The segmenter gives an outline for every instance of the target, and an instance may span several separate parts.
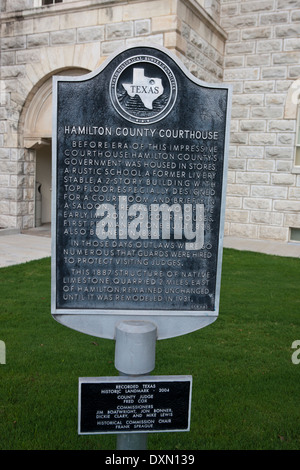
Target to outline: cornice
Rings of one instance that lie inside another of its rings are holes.
[[[2,12],[0,16],[0,22],[6,23],[7,22],[27,20],[32,18],[52,16],[58,14],[69,14],[96,9],[103,7],[107,8],[122,5],[136,3],[140,3],[141,0],[100,0],[96,2],[92,0],[82,0],[78,2],[62,3],[27,9],[25,9],[13,12]],[[227,40],[227,34],[224,30],[211,15],[209,15],[203,7],[199,3],[194,0],[177,0],[177,15],[178,13],[178,6],[180,2],[189,9],[216,34],[224,40]]]
[[[56,14],[66,14],[76,13],[81,11],[85,11],[89,10],[98,9],[102,7],[112,7],[116,5],[128,4],[129,2],[125,0],[100,0],[96,3],[92,0],[84,0],[72,3],[62,3],[30,8],[17,11],[7,12],[2,12],[0,18],[1,22],[15,21],[19,21],[39,17],[43,17],[52,16]],[[137,2],[140,0],[133,0]]]

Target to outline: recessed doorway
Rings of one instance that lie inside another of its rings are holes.
[[[33,153],[35,162],[35,186],[34,191],[30,193],[35,195],[33,202],[34,206],[34,226],[39,227],[45,224],[51,223],[51,206],[52,160],[51,149],[52,127],[52,76],[46,79],[37,90],[29,103],[25,106],[24,121],[24,147]],[[78,76],[88,73],[88,70],[79,68],[70,68],[55,72],[55,75]]]
[[[35,215],[35,227],[51,222],[51,179],[52,181],[51,172],[51,145],[50,141],[48,146],[44,146],[37,150],[36,151],[36,195],[35,202],[36,206]]]

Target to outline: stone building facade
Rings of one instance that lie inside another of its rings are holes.
[[[296,150],[297,142],[300,143],[299,123],[297,119],[300,91],[300,1],[292,0],[264,0],[258,1],[222,0],[221,5],[221,18],[220,23],[228,35],[225,48],[223,81],[233,83],[233,103],[231,129],[231,146],[229,166],[226,233],[230,235],[257,239],[282,241],[300,240],[300,160]]]
[[[52,75],[78,75],[94,70],[112,53],[121,47],[142,43],[154,43],[168,48],[180,58],[191,72],[200,79],[209,82],[225,82],[233,84],[233,100],[225,234],[252,239],[277,240],[285,243],[300,238],[300,154],[297,159],[297,120],[300,86],[300,0],[90,0],[2,0],[0,7],[1,20],[0,55],[0,227],[28,228],[51,221],[51,143]]]

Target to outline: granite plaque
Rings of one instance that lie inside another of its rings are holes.
[[[132,379],[120,377],[79,378],[78,421],[78,434],[90,434],[144,432],[190,431],[190,418],[192,383],[192,376],[153,376]]]
[[[160,337],[170,337],[200,328],[214,321],[218,315],[225,202],[230,99],[231,87],[221,84],[209,85],[198,80],[188,72],[175,56],[165,49],[151,46],[139,46],[123,50],[110,57],[99,70],[80,77],[55,77],[53,86],[54,106],[53,132],[52,313],[55,318],[68,326],[93,335],[113,338],[116,321],[121,317],[149,319],[157,324]]]

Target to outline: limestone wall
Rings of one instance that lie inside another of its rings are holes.
[[[35,197],[35,148],[39,145],[45,145],[42,134],[32,148],[26,148],[24,141],[24,125],[30,104],[38,91],[53,74],[71,69],[95,70],[106,57],[121,47],[147,42],[159,44],[166,47],[179,56],[196,76],[204,80],[216,82],[222,80],[225,33],[216,21],[219,4],[219,0],[162,0],[132,1],[116,0],[109,1],[75,0],[42,7],[40,0],[15,0],[1,2],[1,54],[0,151],[0,226],[26,228],[34,225]]]
[[[228,34],[224,62],[224,81],[232,83],[234,88],[232,116],[232,125],[227,198],[226,227],[226,234],[256,239],[270,239],[282,241],[289,241],[289,227],[300,227],[300,167],[295,167],[294,160],[295,154],[296,112],[299,101],[300,53],[300,0],[263,0],[259,1],[221,0],[221,24]]]

